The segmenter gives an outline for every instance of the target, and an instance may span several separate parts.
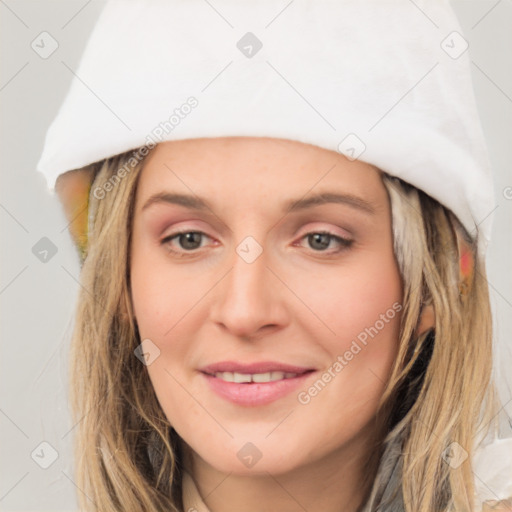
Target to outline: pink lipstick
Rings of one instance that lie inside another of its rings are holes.
[[[247,364],[238,363],[233,361],[226,361],[209,365],[200,369],[212,390],[225,399],[241,406],[258,406],[267,404],[285,396],[301,386],[304,382],[315,369],[313,368],[270,361],[264,361]]]

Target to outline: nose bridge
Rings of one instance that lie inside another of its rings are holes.
[[[270,251],[266,249],[252,236],[247,236],[236,246],[229,264],[231,269],[222,281],[220,288],[215,297],[216,304],[212,308],[214,321],[222,324],[236,336],[252,336],[262,327],[271,325],[275,326],[284,322],[282,296],[277,279],[267,267],[271,265],[269,259]]]

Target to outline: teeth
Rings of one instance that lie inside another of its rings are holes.
[[[233,378],[233,382],[238,383],[251,382],[251,375],[247,375],[238,373],[234,373],[232,374]]]
[[[233,372],[219,372],[215,373],[215,377],[223,380],[227,382],[242,383],[251,383],[249,382],[261,383],[270,382],[295,377],[299,374],[277,371],[255,374],[244,374]]]

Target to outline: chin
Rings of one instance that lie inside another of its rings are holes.
[[[204,439],[192,449],[195,454],[207,464],[222,473],[243,476],[263,476],[284,474],[294,470],[308,462],[304,458],[305,452],[304,448],[297,449],[304,444],[295,439],[288,438],[288,446],[283,440],[277,436],[273,440],[263,439],[250,442],[251,436],[238,436],[223,443],[213,441],[208,445],[204,445]]]
[[[236,454],[234,456],[227,453],[222,454],[214,454],[214,457],[210,457],[210,454],[207,454],[206,462],[222,473],[240,476],[268,476],[268,474],[277,475],[287,473],[295,469],[300,465],[300,461],[295,461],[289,457],[293,454],[282,453],[276,454],[275,452],[271,455],[261,453],[261,458],[250,460],[251,455],[245,455],[241,461]]]

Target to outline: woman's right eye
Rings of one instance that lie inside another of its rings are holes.
[[[201,237],[205,237],[209,238],[205,233],[198,231],[179,231],[181,232],[174,233],[166,237],[161,241],[162,245],[166,245],[170,251],[176,253],[184,251],[187,252],[191,252],[201,248]],[[180,248],[177,249],[173,246],[172,241],[176,239]]]

